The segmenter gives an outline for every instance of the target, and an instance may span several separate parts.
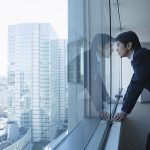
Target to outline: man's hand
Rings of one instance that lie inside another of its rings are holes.
[[[122,112],[115,114],[113,118],[112,117],[113,121],[118,121],[119,122],[123,120],[127,117],[127,114],[123,112]]]
[[[103,120],[108,121],[110,118],[110,113],[105,111],[101,111],[103,112],[100,112],[100,119]]]

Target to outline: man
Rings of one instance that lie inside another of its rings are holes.
[[[89,52],[90,60],[89,65],[90,63],[90,85],[91,89],[90,92],[91,100],[93,103],[95,107],[97,112],[100,114],[100,118],[104,120],[108,120],[109,118],[109,114],[107,111],[106,104],[109,100],[110,99],[104,84],[103,79],[103,63],[104,59],[102,58],[110,58],[112,50],[110,47],[111,46],[110,42],[111,43],[113,39],[110,35],[102,33],[98,33],[94,36]]]
[[[117,46],[116,50],[120,58],[127,57],[130,59],[134,72],[132,78],[128,87],[125,95],[123,100],[124,102],[120,113],[117,113],[113,118],[114,121],[120,121],[126,117],[132,110],[138,98],[142,92],[144,88],[145,88],[150,91],[150,50],[143,48],[142,48],[137,35],[133,31],[129,31],[119,34],[115,39],[115,43]]]

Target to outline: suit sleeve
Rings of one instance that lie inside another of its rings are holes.
[[[145,82],[146,82],[148,77],[149,77],[149,72],[146,70],[148,70],[147,67],[149,67],[149,60],[147,58],[146,54],[142,53],[139,53],[139,54],[135,56],[135,62],[134,60],[133,65],[134,73],[131,79],[130,83],[127,89],[126,93],[124,97],[124,103],[122,107],[122,111],[128,114],[130,113],[135,105],[136,102],[138,98],[142,92],[144,88]]]
[[[122,107],[122,111],[128,114],[130,113],[135,105],[135,104],[143,89],[144,88],[142,83],[138,80],[135,80],[135,74],[133,74],[132,78],[128,87],[126,93],[124,97],[124,103]]]

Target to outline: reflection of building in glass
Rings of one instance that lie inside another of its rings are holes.
[[[65,53],[66,49],[66,40],[58,40],[57,34],[53,29],[50,24],[44,23],[41,24],[35,23],[33,24],[21,24],[9,26],[8,41],[8,53],[9,57],[8,76],[8,85],[9,93],[8,102],[9,110],[13,115],[15,120],[22,126],[31,127],[32,129],[32,133],[33,141],[47,140],[49,141],[57,137],[57,130],[62,124],[66,118],[65,114],[66,104],[65,105],[67,87],[66,82],[66,68],[62,68],[65,66],[65,58],[66,54],[60,56],[60,53]]]

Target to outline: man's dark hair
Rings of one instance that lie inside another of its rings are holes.
[[[128,32],[124,32],[118,35],[115,39],[115,41],[119,41],[124,44],[125,48],[126,47],[128,42],[131,42],[132,43],[132,47],[130,48],[135,49],[141,48],[141,45],[138,37],[136,33],[132,31],[126,31]]]
[[[95,51],[97,50],[97,44],[100,44],[103,49],[107,43],[112,42],[114,41],[113,36],[112,38],[109,34],[101,33],[97,33],[94,37],[92,42],[91,49]]]

